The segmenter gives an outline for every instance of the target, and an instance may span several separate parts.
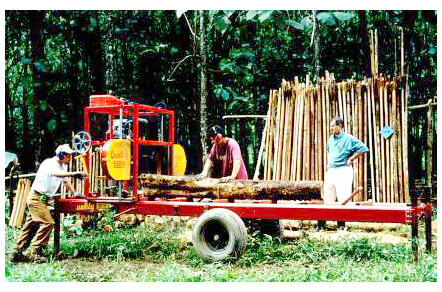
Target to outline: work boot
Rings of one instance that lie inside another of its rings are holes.
[[[317,228],[318,232],[320,230],[325,230],[326,228],[326,220],[318,220]]]
[[[26,256],[25,256],[21,250],[15,250],[15,251],[11,253],[10,257],[10,261],[14,263],[21,262],[28,262],[30,259]]]
[[[58,260],[62,260],[67,259],[67,258],[66,254],[62,251],[60,251],[55,255],[55,259]]]
[[[346,230],[345,223],[345,221],[337,221],[338,230]]]
[[[33,261],[39,263],[47,262],[48,260],[48,258],[43,255],[41,250],[37,249],[31,253],[30,258]]]

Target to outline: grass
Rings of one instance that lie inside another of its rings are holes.
[[[5,265],[5,281],[40,282],[61,282],[65,281],[96,282],[106,281],[161,282],[328,282],[437,282],[437,248],[435,243],[432,253],[425,253],[424,230],[420,231],[419,248],[419,260],[417,264],[412,263],[411,244],[390,244],[382,243],[373,238],[358,237],[328,241],[310,238],[306,235],[296,240],[285,241],[255,232],[249,235],[249,242],[247,250],[239,259],[220,262],[207,262],[198,257],[191,244],[183,244],[178,238],[181,230],[156,232],[142,226],[116,230],[106,233],[89,229],[79,235],[62,234],[61,248],[69,257],[78,251],[79,256],[60,261],[52,261],[43,264],[27,263],[12,264],[7,259]],[[7,226],[5,231],[6,253],[11,252],[18,230]],[[410,227],[404,226],[403,230],[393,231],[399,234],[409,234]],[[46,252],[52,252],[51,244]]]

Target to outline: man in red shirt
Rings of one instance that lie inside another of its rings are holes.
[[[214,169],[211,176],[220,178],[220,182],[227,182],[236,179],[248,179],[248,175],[242,156],[239,144],[232,138],[225,137],[223,129],[219,126],[214,126],[209,130],[208,136],[212,141],[213,145],[210,151],[209,156],[205,163],[202,173],[197,175],[197,179],[202,179],[207,177],[209,171],[213,163]]]

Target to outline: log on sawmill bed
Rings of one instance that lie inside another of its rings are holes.
[[[197,180],[192,176],[173,176],[150,174],[142,174],[140,177],[141,184],[145,189],[146,196],[158,196],[172,194],[174,191],[185,196],[186,192],[190,196],[198,196],[199,193],[203,196],[211,195],[215,198],[224,199],[272,199],[287,200],[310,199],[320,199],[323,181],[273,181],[251,180],[235,180],[225,183],[220,183],[219,179],[209,178],[201,180]]]

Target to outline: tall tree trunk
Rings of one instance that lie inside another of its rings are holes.
[[[321,62],[321,48],[320,44],[321,40],[320,29],[320,23],[316,21],[315,22],[315,31],[314,29],[315,34],[313,38],[314,46],[314,67],[316,78],[320,78],[318,77],[321,76],[321,69],[322,71]],[[315,18],[317,13],[313,13],[313,17]]]
[[[205,39],[206,31],[204,19],[204,12],[202,9],[199,14],[200,14],[200,30],[199,34],[200,38],[200,55],[201,59],[200,70],[200,139],[204,156],[203,161],[205,161],[207,155],[209,150],[206,141],[206,136],[208,127],[207,110],[207,79],[206,66],[207,68],[206,59],[206,41]]]
[[[367,25],[366,14],[365,10],[361,10],[359,12],[359,16],[360,20],[359,22],[358,33],[361,40],[361,42],[362,48],[360,49],[358,50],[358,54],[360,62],[361,62],[362,66],[360,64],[360,71],[359,73],[363,75],[367,75],[367,72],[370,72],[370,68],[369,55],[370,57],[368,42],[367,43],[368,38],[366,30]],[[362,54],[360,53],[361,49],[362,49]]]
[[[37,107],[35,113],[36,129],[35,127],[37,139],[45,134],[46,119],[38,109],[38,102],[45,100],[45,90],[41,87],[44,83],[41,79],[41,73],[39,70],[36,62],[41,62],[44,58],[44,36],[43,32],[44,20],[44,11],[28,11],[23,13],[28,14],[29,20],[31,48],[31,58],[34,64],[33,69],[34,81],[33,96],[33,100]],[[38,143],[38,141],[33,141],[28,141],[32,145],[37,142],[36,147],[31,147],[35,149],[35,155],[34,159],[28,159],[22,160],[22,167],[25,172],[35,171],[37,165],[33,165],[33,162],[37,163],[41,162],[42,158],[49,154],[49,146],[45,143]],[[45,142],[50,139],[43,139]]]

